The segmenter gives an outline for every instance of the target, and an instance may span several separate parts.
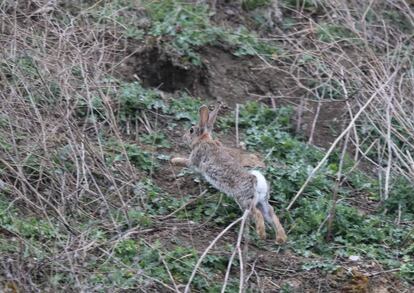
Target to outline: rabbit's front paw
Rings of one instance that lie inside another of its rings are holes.
[[[188,166],[189,164],[189,159],[180,157],[176,157],[171,159],[171,163],[174,165],[181,166]]]
[[[279,244],[283,244],[287,241],[287,237],[285,233],[278,233],[278,234],[276,238],[276,244],[281,245]]]

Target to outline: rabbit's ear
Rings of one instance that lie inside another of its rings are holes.
[[[206,105],[202,105],[199,110],[199,128],[204,130],[205,129],[206,129],[209,117],[209,111],[207,106]]]
[[[215,109],[211,112],[210,112],[208,121],[207,126],[210,131],[212,130],[217,117],[217,115],[221,106],[221,104],[220,102],[216,104]]]

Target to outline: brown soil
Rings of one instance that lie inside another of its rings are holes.
[[[229,48],[219,47],[207,47],[200,50],[203,62],[202,66],[185,65],[179,64],[177,60],[168,53],[163,51],[160,47],[143,45],[129,49],[126,58],[117,69],[117,73],[125,80],[131,81],[139,79],[147,87],[156,88],[170,95],[179,92],[187,92],[194,96],[209,100],[213,103],[218,100],[224,102],[229,108],[234,108],[237,103],[241,104],[250,100],[259,100],[276,107],[282,105],[289,105],[295,107],[298,114],[294,118],[298,133],[307,138],[311,136],[314,120],[316,115],[316,122],[312,138],[312,143],[325,148],[329,147],[344,124],[344,120],[349,118],[343,115],[346,106],[345,102],[323,102],[317,115],[317,102],[308,99],[301,103],[304,94],[302,90],[295,88],[295,81],[278,67],[277,63],[272,67],[264,66],[262,61],[257,57],[237,57],[232,54]]]
[[[194,96],[199,96],[211,100],[221,100],[232,106],[262,96],[276,94],[283,86],[282,79],[275,79],[272,70],[261,70],[256,68],[262,63],[257,57],[241,58],[232,55],[228,48],[211,47],[203,48],[200,52],[204,66],[181,65],[170,55],[158,47],[143,45],[137,52],[130,55],[116,71],[124,80],[141,80],[144,86],[154,88],[170,93],[187,91]]]

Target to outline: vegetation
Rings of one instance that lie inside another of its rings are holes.
[[[168,41],[161,43],[165,50],[181,57],[180,62],[184,63],[189,61],[196,65],[201,65],[201,60],[199,54],[195,51],[204,46],[226,43],[234,48],[233,52],[236,56],[253,55],[258,53],[270,56],[277,52],[277,48],[274,44],[266,43],[257,39],[252,32],[243,27],[241,27],[236,31],[217,26],[212,25],[209,16],[209,7],[206,5],[194,5],[179,1],[170,0],[168,1],[148,1],[147,7],[150,18],[153,20],[153,26],[149,33],[154,36],[168,39]]]
[[[227,108],[220,113],[215,135],[228,141],[235,136],[249,151],[259,153],[266,163],[264,172],[272,187],[271,199],[288,233],[288,243],[278,247],[270,240],[261,241],[251,228],[244,236],[244,285],[249,292],[269,291],[294,292],[320,289],[324,292],[367,292],[385,286],[392,292],[410,292],[414,283],[414,184],[412,100],[413,48],[411,40],[414,20],[403,1],[344,4],[338,8],[326,1],[280,1],[284,19],[277,30],[265,25],[258,13],[271,7],[271,1],[243,1],[242,5],[223,3],[215,11],[207,4],[194,5],[193,1],[115,1],[40,4],[25,1],[0,3],[2,23],[0,42],[0,203],[0,290],[8,292],[57,291],[101,292],[131,290],[158,292],[170,291],[183,292],[202,253],[218,234],[240,217],[241,213],[236,203],[210,186],[191,169],[172,167],[170,157],[189,151],[182,147],[181,135],[188,126],[197,122],[197,111],[202,103],[212,104],[218,81],[234,71],[245,87],[245,97],[231,98],[236,83],[222,85]],[[237,254],[229,270],[229,260],[235,248],[238,230],[233,228],[206,255],[191,283],[193,292],[219,292],[226,284],[226,292],[239,292],[241,260]],[[145,73],[134,68],[150,68],[158,59],[167,62],[158,67],[174,80],[184,71],[189,76],[202,76],[188,85],[169,93],[148,85]],[[318,122],[325,108],[338,114],[329,121],[329,136]],[[335,145],[317,145],[318,130],[325,141]],[[299,122],[307,112],[312,112],[311,120]],[[127,63],[136,59],[133,69],[125,70]],[[145,59],[151,52],[157,52],[156,59]],[[288,99],[279,103],[274,101],[281,95]],[[281,79],[285,87],[273,87]],[[307,122],[310,131],[300,131]],[[339,111],[330,105],[343,104]],[[237,66],[223,64],[236,60]],[[206,97],[196,97],[201,91]]]

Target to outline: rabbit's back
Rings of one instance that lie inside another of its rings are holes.
[[[239,205],[244,209],[248,208],[255,195],[255,189],[257,180],[255,176],[244,169],[222,146],[217,144],[213,141],[207,141],[201,143],[196,147],[193,150],[190,156],[191,165],[195,167],[204,177],[212,185],[219,190],[235,198]]]

